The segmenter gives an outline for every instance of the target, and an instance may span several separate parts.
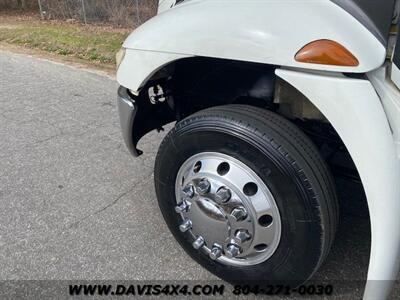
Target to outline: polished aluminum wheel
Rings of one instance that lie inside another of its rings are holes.
[[[255,172],[243,163],[232,157],[224,154],[212,152],[204,152],[191,157],[182,165],[178,173],[175,186],[177,204],[175,211],[183,217],[180,226],[181,232],[187,232],[193,247],[207,254],[212,259],[227,265],[242,266],[256,265],[265,261],[274,253],[279,244],[281,233],[281,222],[279,212],[273,196],[268,188]]]

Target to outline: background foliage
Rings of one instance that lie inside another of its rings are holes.
[[[158,0],[0,0],[0,8],[2,11],[9,10],[25,10],[34,11],[41,15],[45,19],[74,20],[87,23],[107,23],[115,25],[127,27],[136,26],[142,23],[154,15],[157,9]],[[40,3],[41,10],[38,8]]]

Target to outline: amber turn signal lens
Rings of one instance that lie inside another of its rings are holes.
[[[305,46],[296,54],[295,59],[296,61],[304,63],[318,64],[340,66],[350,66],[354,67],[359,65],[358,59],[348,50],[343,46],[335,41],[329,40],[318,40],[310,43]]]

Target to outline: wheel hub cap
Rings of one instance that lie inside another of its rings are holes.
[[[207,241],[211,241],[220,245],[222,245],[226,238],[229,234],[230,225],[227,218],[226,212],[220,207],[215,204],[212,200],[203,197],[199,197],[193,201],[189,211],[184,216],[189,219],[193,222],[193,232],[197,233],[201,236]]]
[[[175,186],[177,203],[176,212],[181,215],[182,221],[179,229],[183,232],[188,232],[187,236],[195,249],[205,252],[211,259],[216,260],[224,264],[241,266],[258,264],[268,259],[275,251],[279,243],[281,232],[281,223],[278,209],[271,193],[264,183],[253,170],[235,158],[219,153],[201,153],[190,158],[183,164],[178,173]]]

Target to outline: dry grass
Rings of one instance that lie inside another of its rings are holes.
[[[37,49],[63,56],[67,56],[74,57],[93,62],[108,64],[113,64],[115,61],[115,54],[120,48],[123,42],[132,29],[115,28],[108,26],[84,25],[77,23],[71,23],[59,21],[44,21],[32,16],[10,16],[0,15],[0,42],[21,46],[27,48]]]

